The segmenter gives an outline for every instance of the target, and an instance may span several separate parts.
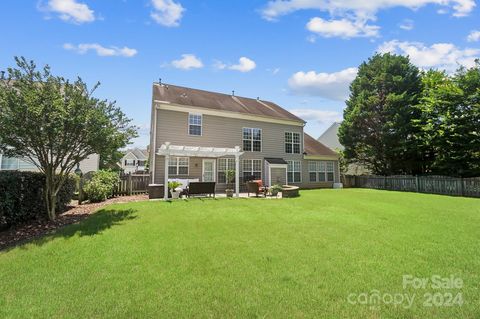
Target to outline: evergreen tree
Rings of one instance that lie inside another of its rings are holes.
[[[385,54],[376,54],[367,61],[360,65],[357,76],[350,86],[350,97],[346,102],[347,106],[344,112],[344,120],[339,129],[339,140],[345,148],[344,155],[346,160],[350,162],[358,162],[367,166],[373,173],[385,175],[409,173],[414,174],[422,170],[421,154],[417,148],[418,142],[416,141],[417,129],[413,124],[413,120],[419,117],[418,108],[413,107],[418,104],[418,98],[421,88],[421,83],[418,68],[411,64],[407,57],[387,53]]]

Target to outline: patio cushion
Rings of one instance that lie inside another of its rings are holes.
[[[251,182],[253,182],[257,183],[259,187],[263,187],[263,181],[261,180],[254,180]]]

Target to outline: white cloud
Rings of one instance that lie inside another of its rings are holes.
[[[241,57],[238,64],[235,64],[228,67],[229,69],[238,71],[243,72],[247,72],[251,71],[256,68],[256,63],[252,60],[246,57]]]
[[[366,22],[361,20],[351,21],[345,18],[336,20],[330,20],[328,21],[318,17],[313,17],[307,24],[306,28],[310,31],[327,38],[332,37],[350,38],[355,37],[374,37],[378,36],[379,26],[371,25],[366,24]]]
[[[152,0],[152,5],[155,10],[151,12],[151,16],[153,20],[162,25],[169,27],[175,27],[179,26],[179,24],[185,10],[180,3],[176,2],[172,0]]]
[[[469,48],[461,49],[450,43],[437,43],[427,47],[425,44],[418,42],[403,42],[395,40],[383,43],[377,50],[381,53],[385,53],[388,52],[397,54],[408,55],[412,63],[421,68],[433,68],[444,69],[451,72],[457,69],[459,65],[470,67],[475,64],[474,60],[480,56],[480,49],[475,49]]]
[[[201,60],[198,58],[193,54],[182,54],[181,59],[175,60],[171,63],[173,67],[180,69],[186,70],[202,68],[204,66]]]
[[[317,39],[317,37],[316,36],[311,34],[312,35],[308,35],[306,38],[307,41],[311,43],[315,43]]]
[[[219,60],[215,60],[213,64],[213,66],[215,69],[222,70],[226,68],[227,66],[226,64]]]
[[[336,0],[271,0],[261,12],[263,17],[268,20],[274,20],[281,16],[300,10],[313,9],[328,12],[333,16],[344,16],[353,15],[360,18],[374,19],[376,14],[380,10],[395,7],[404,7],[414,10],[429,4],[434,4],[453,9],[453,16],[464,16],[469,14],[475,6],[475,0],[371,0],[367,1],[349,0],[344,0],[340,1]]]
[[[327,20],[317,17],[313,18],[307,25],[307,29],[325,37],[334,37],[336,36],[344,38],[361,37],[374,37],[378,36],[380,27],[376,25],[372,25],[367,22],[377,20],[377,13],[381,10],[396,7],[402,7],[414,10],[430,4],[439,5],[443,9],[447,8],[453,10],[453,16],[460,17],[468,15],[475,7],[475,0],[370,0],[366,1],[352,0],[270,0],[261,12],[263,18],[270,21],[275,20],[284,15],[300,10],[316,10],[329,13],[331,19]]]
[[[290,89],[294,94],[305,95],[318,96],[333,100],[343,101],[348,97],[350,84],[356,76],[357,72],[357,68],[348,68],[337,72],[329,73],[317,73],[314,71],[305,72],[301,71],[296,73],[291,76],[288,82]]]
[[[402,23],[398,26],[402,29],[408,31],[412,30],[414,28],[414,24],[413,20],[409,19],[406,19],[402,21]]]
[[[242,72],[247,72],[251,71],[256,68],[256,63],[252,60],[246,57],[240,57],[239,60],[238,64],[228,65],[221,61],[217,60],[214,62],[213,67],[219,70],[227,69],[234,70]],[[275,70],[274,69],[271,73],[276,74],[279,70],[275,72]]]
[[[102,56],[113,56],[132,57],[134,56],[139,52],[135,49],[126,47],[120,48],[115,46],[105,47],[99,44],[95,43],[85,43],[74,45],[66,42],[63,46],[64,49],[76,52],[80,54],[84,54],[91,50],[95,51],[97,55]]]
[[[342,121],[343,117],[342,114],[336,111],[329,111],[313,109],[303,108],[305,109],[294,109],[289,111],[299,117],[307,121],[308,123],[315,122],[319,124],[330,124],[336,122]]]
[[[480,31],[478,30],[472,30],[468,36],[467,39],[468,42],[476,42],[480,41]]]
[[[89,8],[86,4],[78,2],[75,0],[49,0],[46,6],[39,7],[44,11],[58,13],[61,20],[72,22],[79,24],[88,22],[92,22],[95,20],[94,11]]]

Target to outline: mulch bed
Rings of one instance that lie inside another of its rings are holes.
[[[89,203],[78,205],[76,201],[63,213],[57,216],[56,221],[42,220],[34,220],[22,225],[19,225],[3,231],[0,231],[0,251],[9,247],[15,246],[33,239],[41,237],[51,233],[60,228],[70,224],[76,223],[84,219],[102,207],[114,203],[122,203],[147,200],[149,195],[141,195],[137,195],[111,198],[104,202],[98,203]]]

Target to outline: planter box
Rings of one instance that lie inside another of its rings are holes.
[[[164,185],[162,184],[150,184],[149,183],[148,188],[149,199],[159,199],[164,197]]]

